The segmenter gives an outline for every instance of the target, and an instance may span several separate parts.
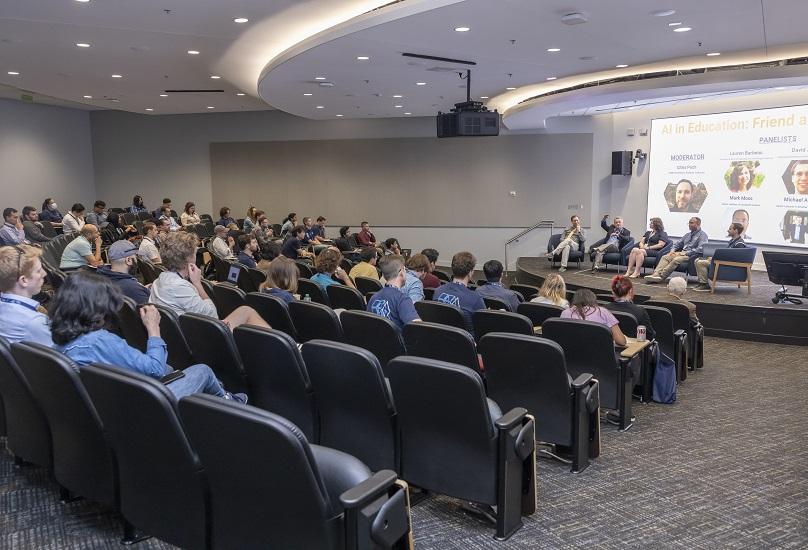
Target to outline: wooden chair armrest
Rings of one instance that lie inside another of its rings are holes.
[[[713,263],[716,268],[721,265],[745,268],[751,268],[753,264],[744,262],[738,262],[722,260],[714,260]]]

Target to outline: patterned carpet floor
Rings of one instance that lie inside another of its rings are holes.
[[[676,405],[635,404],[636,425],[624,434],[605,424],[602,431],[602,455],[582,474],[571,474],[566,466],[546,460],[539,460],[539,509],[509,541],[498,542],[493,539],[493,527],[461,511],[456,500],[432,496],[412,509],[417,549],[511,549],[710,548],[808,548],[808,367],[804,348],[707,338],[704,369],[690,376],[680,390]],[[32,467],[15,468],[8,452],[0,451],[0,549],[119,548],[120,524],[115,515],[96,505],[81,501],[60,505],[57,488],[46,472]],[[153,538],[135,546],[141,550],[172,547]]]

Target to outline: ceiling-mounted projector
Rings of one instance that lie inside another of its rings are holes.
[[[470,91],[470,70],[466,70],[467,98],[465,102],[456,103],[454,108],[448,113],[439,112],[436,119],[438,138],[451,137],[499,136],[500,116],[496,110],[490,112],[482,102],[472,101]],[[463,78],[462,72],[459,77]]]

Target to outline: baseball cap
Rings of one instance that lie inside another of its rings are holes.
[[[111,245],[108,250],[108,259],[111,261],[121,260],[129,256],[131,256],[137,253],[138,249],[134,244],[126,240],[119,240]]]

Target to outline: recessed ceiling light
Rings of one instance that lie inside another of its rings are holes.
[[[545,51],[555,53],[560,51],[560,48],[549,48]]]
[[[21,74],[19,72],[15,71],[8,71],[9,72],[6,74],[14,76]]]
[[[667,24],[670,27],[674,27],[682,25],[682,22],[671,22]]]
[[[355,58],[359,61],[366,61],[370,59],[370,57],[368,56],[358,56]]]
[[[212,106],[207,106],[207,109],[213,109],[216,107]]]
[[[90,95],[84,95],[83,98],[86,99],[92,99],[92,96]]]
[[[401,108],[404,106],[400,105],[395,105],[394,108]]]
[[[342,117],[345,115],[339,114],[334,115],[337,117]]]
[[[722,54],[719,52],[710,52],[705,55],[713,57],[714,56],[719,56]]]
[[[784,86],[780,86],[773,88],[776,90],[783,90],[787,88]]]
[[[159,94],[159,97],[164,97],[162,98],[168,97],[168,94]]]
[[[652,16],[660,17],[664,17],[676,14],[676,10],[672,9],[665,9],[663,10],[659,10],[652,12],[651,13]]]
[[[199,55],[200,52],[196,50],[189,50],[186,52],[190,55]]]
[[[76,43],[76,46],[82,48],[89,48],[90,46],[90,44],[88,43]]]
[[[122,75],[118,74],[112,74],[111,77],[114,78],[122,78]]]
[[[546,80],[548,81],[552,81],[557,79],[557,77],[553,76],[549,77],[547,77]]]
[[[87,3],[91,0],[75,0],[78,2],[83,3]]]
[[[626,64],[619,64],[615,66],[617,67],[615,68],[625,68],[629,66]]]
[[[674,29],[674,32],[680,33],[683,32],[687,32],[693,29],[690,27],[678,27]]]
[[[245,93],[239,92],[235,94],[238,96],[245,96]]]
[[[317,109],[324,109],[324,106],[320,105],[316,106]]]
[[[468,27],[460,26],[462,27],[458,27],[454,28],[454,31],[459,32],[466,32],[470,31],[470,28]]]
[[[488,96],[480,96],[480,99],[487,99],[490,97]]]
[[[307,96],[311,96],[314,94],[310,93],[305,93],[302,95]]]
[[[145,111],[149,111],[150,112],[155,110],[152,108],[145,108]]]
[[[410,115],[413,113],[409,112],[405,112],[404,114],[406,115]]]
[[[318,81],[322,80],[326,80],[326,77],[322,76],[318,76],[314,78],[316,79],[314,80],[318,80]]]
[[[394,98],[402,98],[403,96],[399,94],[398,94],[391,96]]]
[[[213,79],[219,79],[222,77],[218,75],[211,75],[210,78]]]
[[[505,89],[511,91],[517,89],[514,87],[508,87]]]
[[[416,82],[416,85],[419,86],[425,86],[426,84],[426,82]]]
[[[238,24],[243,24],[248,22],[250,20],[247,18],[241,17],[233,19],[235,20],[233,21]]]

